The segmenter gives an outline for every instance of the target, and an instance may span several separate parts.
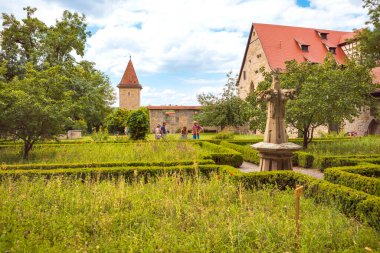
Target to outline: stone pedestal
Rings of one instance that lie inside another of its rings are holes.
[[[300,149],[300,146],[290,142],[279,144],[269,143],[265,142],[261,142],[255,144],[250,147],[252,147],[260,152],[259,157],[260,155],[260,171],[284,170],[292,170],[292,162],[293,152]]]
[[[82,138],[82,131],[80,130],[69,130],[67,134],[67,138],[70,139],[78,139]]]

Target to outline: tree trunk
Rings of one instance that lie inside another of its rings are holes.
[[[28,160],[29,151],[32,149],[33,143],[27,140],[24,140],[23,158],[24,160]]]
[[[309,133],[308,129],[304,129],[303,132],[303,149],[307,149],[308,143]]]

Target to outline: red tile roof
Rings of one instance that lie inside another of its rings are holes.
[[[254,23],[252,27],[256,32],[262,45],[270,67],[274,70],[275,68],[285,69],[285,62],[293,59],[299,62],[305,62],[304,53],[295,40],[302,40],[307,45],[309,45],[308,50],[308,57],[313,59],[318,62],[322,63],[328,51],[326,47],[337,47],[336,52],[334,56],[338,63],[342,64],[346,56],[341,48],[336,46],[340,43],[342,36],[350,36],[354,32],[347,32],[309,28],[295,27],[278,25],[262,24]],[[326,40],[321,38],[318,34],[318,32],[328,33]]]
[[[199,110],[203,107],[199,106],[147,106],[147,109],[152,110]]]
[[[130,59],[124,73],[122,78],[120,82],[117,87],[122,88],[139,88],[141,89],[142,87],[139,82],[135,71],[132,63],[131,59]]]

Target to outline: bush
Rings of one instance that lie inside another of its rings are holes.
[[[306,152],[298,151],[300,152],[296,152],[297,160],[297,161],[298,166],[301,166],[305,168],[309,168],[313,167],[314,156],[311,154]]]
[[[96,132],[96,128],[93,129],[93,134],[92,132],[91,138],[95,141],[107,141],[109,137],[108,129],[106,128],[102,129],[104,128],[100,127],[98,132],[97,130]]]
[[[88,168],[111,167],[119,167],[140,166],[144,167],[155,166],[161,166],[165,167],[187,165],[192,165],[197,164],[201,165],[210,164],[215,164],[213,160],[209,159],[194,161],[172,161],[164,162],[166,161],[156,162],[143,162],[139,161],[131,162],[112,162],[90,163],[72,163],[50,164],[18,164],[14,165],[0,164],[0,170],[51,170],[55,169],[78,168]]]
[[[127,125],[128,118],[130,114],[130,111],[123,109],[119,108],[115,108],[105,119],[105,125],[109,130],[111,133],[115,133],[124,134],[124,129]]]
[[[149,118],[148,114],[145,109],[146,108],[140,108],[140,109],[133,111],[130,115],[128,119],[127,124],[128,125],[130,138],[133,140],[144,140],[149,130]]]
[[[218,133],[211,139],[233,139],[235,135],[233,132],[232,132],[223,131]]]
[[[326,170],[324,174],[324,179],[330,182],[337,184],[342,185],[377,196],[380,196],[380,179],[368,177],[357,174],[352,173],[356,168],[352,167],[347,170],[343,167],[341,168],[331,168]],[[366,169],[364,168],[369,166],[363,165],[358,167],[358,169],[362,171]],[[372,173],[373,173],[373,169],[377,169],[378,173],[380,172],[380,166],[372,167]]]
[[[223,140],[220,144],[220,145],[234,150],[241,153],[243,157],[244,161],[253,162],[251,163],[259,164],[260,160],[259,153],[251,147],[246,145],[245,146],[239,145],[224,141]]]
[[[227,148],[208,142],[203,141],[205,142],[197,142],[201,147],[207,149],[209,156],[214,160],[216,164],[223,165],[229,165],[237,168],[240,167],[243,162],[243,159],[242,154],[234,150]]]

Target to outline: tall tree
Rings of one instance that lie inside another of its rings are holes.
[[[333,57],[330,54],[325,60],[323,64],[312,64],[307,62],[299,63],[295,61],[286,62],[286,70],[280,76],[280,81],[283,88],[292,88],[296,90],[296,99],[288,101],[286,108],[286,122],[298,130],[303,135],[303,145],[306,149],[308,144],[312,139],[314,130],[319,126],[346,120],[351,120],[360,114],[360,110],[362,106],[371,105],[372,99],[370,93],[374,87],[369,69],[352,61],[343,66],[337,64]]]
[[[0,119],[0,132],[4,132],[17,137],[24,141],[23,156],[24,159],[28,159],[29,152],[32,148],[35,142],[43,138],[50,137],[61,131],[69,115],[69,93],[64,88],[67,78],[61,75],[61,66],[49,67],[41,71],[36,71],[30,62],[26,66],[25,76],[23,79],[15,78],[10,82],[4,84],[0,92],[0,104],[2,111]]]
[[[69,129],[76,123],[86,121],[88,128],[100,125],[110,110],[110,106],[115,98],[108,77],[94,68],[94,63],[82,60],[78,62],[74,57],[74,52],[79,56],[83,56],[85,48],[86,37],[90,35],[86,30],[85,16],[65,11],[61,20],[57,20],[55,25],[49,27],[32,15],[36,12],[36,8],[26,7],[26,18],[19,21],[12,15],[3,13],[3,28],[1,32],[2,40],[0,55],[0,66],[6,67],[1,72],[1,79],[5,84],[6,90],[9,94],[2,92],[0,99],[0,107],[4,107],[7,111],[0,118],[0,128],[10,134],[15,135],[24,140],[25,144],[24,157],[26,158],[29,151],[35,141],[58,133],[65,128]],[[24,130],[18,129],[15,123],[20,123]],[[56,95],[51,94],[52,89],[56,91]],[[43,104],[47,108],[43,110],[40,108]],[[59,94],[64,94],[64,102],[62,98]],[[42,124],[46,130],[40,130]],[[24,87],[30,88],[29,92]],[[46,86],[48,90],[41,88]]]
[[[364,62],[371,67],[373,67],[380,64],[380,0],[363,0],[363,7],[368,9],[368,14],[370,19],[366,23],[370,25],[370,27],[365,28],[358,31],[357,37],[359,41],[359,50],[361,55]]]
[[[228,126],[233,126],[235,127],[244,125],[247,121],[249,117],[248,103],[238,97],[236,83],[237,78],[232,76],[231,71],[227,75],[227,82],[222,92],[218,97],[210,93],[206,94],[202,94],[198,95],[198,100],[202,107],[202,111],[197,117],[201,124],[205,126],[219,126],[222,130]]]

